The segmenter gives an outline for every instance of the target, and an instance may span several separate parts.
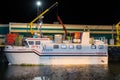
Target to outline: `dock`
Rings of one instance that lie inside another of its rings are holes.
[[[108,45],[108,49],[109,61],[111,62],[116,61],[120,61],[120,45]]]
[[[4,45],[0,45],[0,64],[8,63],[6,57],[4,53]]]

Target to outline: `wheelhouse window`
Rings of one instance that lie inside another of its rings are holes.
[[[28,41],[29,45],[34,45],[34,41]]]
[[[81,49],[83,47],[80,45],[76,45],[77,50],[78,49]]]
[[[65,45],[61,45],[62,50],[63,49],[66,49],[68,47]]]
[[[35,43],[36,45],[40,45],[40,41],[36,41]]]
[[[58,49],[59,47],[59,45],[53,45],[54,50],[55,49]]]

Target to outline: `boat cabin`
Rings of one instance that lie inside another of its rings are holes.
[[[25,46],[27,46],[31,48],[40,48],[40,45],[43,45],[43,43],[51,43],[52,41],[48,38],[26,38],[25,41]]]

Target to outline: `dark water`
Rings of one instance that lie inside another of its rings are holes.
[[[0,64],[0,80],[120,80],[120,63],[118,62],[116,63],[109,63],[109,65],[77,65],[71,66],[73,65],[55,66],[7,66],[2,64],[1,66]]]

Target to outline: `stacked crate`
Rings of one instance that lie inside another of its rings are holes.
[[[23,39],[23,35],[18,35],[15,40],[15,45],[17,46],[21,46],[22,44]]]
[[[63,41],[63,39],[62,34],[55,34],[54,39],[56,44],[57,43],[62,43]]]

